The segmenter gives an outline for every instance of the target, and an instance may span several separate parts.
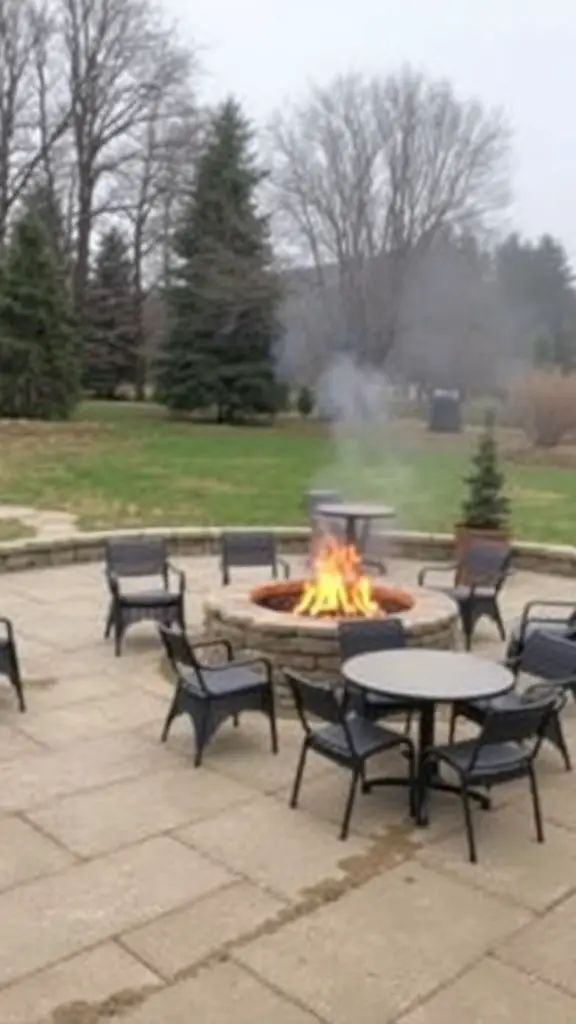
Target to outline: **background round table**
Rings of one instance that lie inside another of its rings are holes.
[[[424,752],[434,744],[436,706],[441,703],[450,704],[497,697],[507,693],[515,686],[513,672],[501,665],[469,653],[429,650],[422,647],[364,653],[343,662],[341,671],[345,680],[360,689],[404,701],[413,700],[419,713],[419,775],[424,804],[425,789],[432,788],[453,792],[454,788],[436,779],[423,780],[422,765]]]
[[[395,510],[391,507],[372,503],[351,502],[325,503],[316,506],[315,514],[323,518],[333,518],[345,520],[346,543],[355,545],[360,551],[364,549],[368,536],[369,528],[371,521],[381,519],[390,519],[395,517]]]

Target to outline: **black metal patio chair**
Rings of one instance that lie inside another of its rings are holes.
[[[224,721],[232,717],[235,726],[239,725],[239,716],[242,712],[259,711],[269,719],[272,753],[278,753],[278,742],[271,663],[266,658],[235,659],[231,644],[225,640],[203,641],[192,644],[183,631],[160,625],[159,631],[167,655],[176,675],[175,693],[161,735],[162,742],[166,742],[173,721],[181,714],[188,714],[192,722],[196,740],[195,767],[200,767],[206,747]],[[219,664],[207,664],[199,658],[201,650],[223,651],[225,661]]]
[[[222,532],[220,546],[220,560],[223,585],[228,585],[231,579],[230,569],[234,567],[266,567],[270,569],[273,578],[277,580],[280,568],[285,579],[290,577],[290,568],[286,560],[279,556],[277,550],[277,543],[275,535],[269,531],[234,530]]]
[[[290,799],[291,809],[297,806],[307,755],[310,750],[353,773],[341,825],[340,839],[347,839],[359,781],[364,792],[368,792],[372,780],[366,778],[366,763],[375,755],[395,749],[405,751],[408,767],[408,776],[378,778],[378,785],[399,785],[409,787],[409,813],[415,814],[415,749],[411,740],[406,736],[383,727],[348,709],[347,696],[343,689],[339,694],[329,685],[312,682],[290,671],[286,671],[285,675],[291,690],[297,713],[305,733]],[[310,723],[309,716],[324,723],[319,725]]]
[[[339,491],[326,489],[328,490],[314,490],[308,491],[305,497],[306,508],[310,524],[312,545],[323,536],[328,535],[332,536],[339,540],[345,541],[345,521],[337,518],[324,519],[318,512],[318,508],[323,505],[330,504],[335,505],[343,503],[343,497]]]
[[[463,808],[470,862],[477,863],[477,851],[471,809],[471,797],[479,787],[490,791],[494,786],[522,778],[528,778],[530,784],[538,843],[544,841],[542,818],[534,764],[549,722],[556,708],[557,694],[554,689],[540,687],[538,692],[524,694],[521,701],[514,707],[499,707],[489,711],[478,738],[432,747],[424,754],[422,772],[431,772],[443,765],[448,766],[456,776]]]
[[[514,673],[518,684],[521,677],[528,676],[537,681],[527,685],[523,692],[518,688],[507,694],[493,699],[454,704],[452,710],[449,728],[449,740],[453,741],[458,717],[462,717],[482,727],[493,710],[512,710],[523,707],[527,695],[539,693],[545,684],[547,690],[556,693],[556,705],[547,722],[545,738],[560,752],[567,772],[571,770],[571,758],[562,727],[561,714],[569,692],[576,697],[576,644],[557,636],[540,630],[531,634],[527,640],[520,655],[504,662]]]
[[[141,620],[150,620],[166,624],[177,623],[181,628],[185,629],[184,600],[186,582],[184,573],[171,564],[168,558],[166,544],[162,538],[132,538],[107,541],[105,556],[105,571],[111,599],[105,630],[105,639],[114,633],[116,656],[120,655],[123,637],[128,627]],[[122,582],[125,578],[145,578],[155,578],[153,586],[142,590],[123,589]],[[170,574],[175,578],[177,585],[175,590],[170,589]]]
[[[343,662],[351,658],[365,653],[406,648],[407,644],[406,632],[400,619],[388,618],[370,620],[341,620],[338,625],[338,635],[340,655]],[[415,707],[413,703],[405,703],[377,694],[371,694],[348,683],[347,688],[349,695],[350,705],[362,715],[372,721],[396,715],[406,716],[405,731],[409,732]]]
[[[510,548],[497,546],[479,542],[471,545],[458,564],[440,564],[423,567],[418,574],[418,585],[423,586],[427,585],[427,578],[430,574],[450,571],[454,573],[453,583],[448,586],[433,586],[438,590],[452,598],[458,606],[466,650],[471,649],[474,630],[477,623],[482,617],[487,617],[494,621],[502,641],[506,636],[505,629],[499,605],[499,596],[509,574],[512,553]]]
[[[532,600],[524,606],[521,617],[510,627],[506,656],[511,659],[517,658],[521,654],[527,639],[536,631],[545,631],[559,637],[576,641],[576,604],[572,600]]]
[[[0,626],[4,635],[0,635],[0,675],[5,675],[9,680],[16,693],[19,709],[23,713],[26,709],[25,701],[13,626],[11,620],[5,617],[0,617]]]

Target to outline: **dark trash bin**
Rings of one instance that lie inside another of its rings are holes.
[[[450,390],[434,389],[430,401],[428,426],[429,432],[458,433],[462,431],[462,398],[459,390]]]

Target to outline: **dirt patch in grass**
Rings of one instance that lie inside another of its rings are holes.
[[[14,540],[27,538],[36,536],[36,531],[31,527],[26,525],[16,518],[0,518],[0,542],[8,542]]]
[[[524,446],[506,453],[507,457],[513,462],[520,465],[564,468],[576,468],[576,444],[564,444],[552,448],[548,448]]]

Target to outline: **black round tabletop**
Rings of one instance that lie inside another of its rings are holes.
[[[363,519],[373,519],[390,518],[395,516],[395,511],[393,508],[370,503],[352,503],[344,502],[334,503],[329,502],[318,505],[315,511],[317,515],[328,517]]]
[[[359,687],[393,698],[450,703],[458,701],[493,698],[509,692],[514,687],[514,676],[510,670],[488,659],[461,652],[431,650],[423,648],[404,649],[373,652],[358,655],[344,662],[341,671],[347,681]]]

